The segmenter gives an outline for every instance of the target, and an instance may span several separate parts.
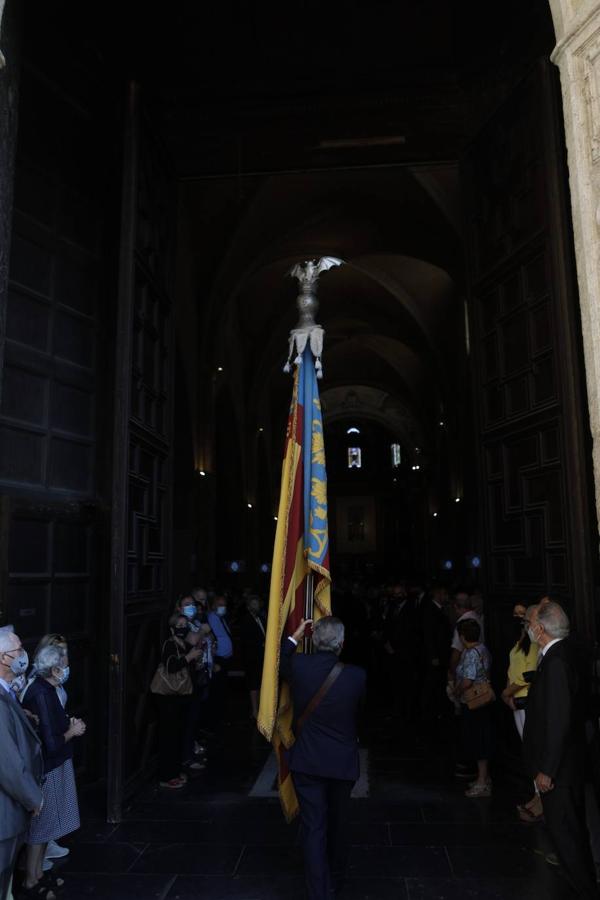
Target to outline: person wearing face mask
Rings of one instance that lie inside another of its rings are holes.
[[[40,815],[32,819],[27,838],[26,873],[21,892],[22,896],[37,896],[40,885],[53,889],[61,886],[62,879],[53,879],[49,873],[43,876],[43,863],[49,841],[55,841],[79,828],[80,822],[73,762],[73,739],[82,736],[87,728],[82,720],[68,717],[60,701],[56,688],[65,684],[69,676],[69,661],[66,647],[59,645],[45,645],[34,657],[35,678],[24,696],[23,706],[39,719],[38,732],[41,740],[44,768],[43,797],[44,801]]]
[[[191,595],[183,595],[179,600],[175,608],[175,612],[185,617],[190,627],[190,635],[201,632],[201,623],[198,614],[197,604]]]
[[[0,629],[0,864],[0,900],[6,900],[10,895],[10,888],[16,857],[25,840],[31,816],[39,813],[43,800],[41,785],[42,773],[42,756],[41,745],[32,723],[22,711],[12,687],[13,681],[26,673],[29,659],[11,625]]]
[[[506,687],[502,693],[502,700],[512,710],[517,731],[522,741],[526,715],[527,696],[531,685],[525,674],[535,672],[538,659],[538,647],[530,638],[525,626],[525,622],[528,611],[524,605],[516,604],[513,610],[513,624],[515,643],[510,651]],[[527,803],[517,806],[519,817],[525,822],[534,822],[542,817],[543,812],[539,794],[536,790],[533,796]],[[529,607],[531,612],[535,607]]]
[[[37,659],[38,655],[43,648],[47,646],[57,646],[66,651],[68,650],[66,638],[62,634],[54,633],[48,633],[41,638],[34,652],[34,660]],[[34,662],[23,689],[19,696],[22,704],[24,697],[29,687],[33,682],[37,673]],[[56,691],[62,706],[66,709],[67,699],[67,692],[63,684],[56,686]]]
[[[158,764],[159,784],[161,788],[172,790],[180,789],[187,783],[187,777],[182,773],[184,746],[185,728],[192,695],[166,694],[168,695],[156,695],[159,715],[158,744]],[[190,635],[190,628],[188,618],[176,612],[169,620],[169,636],[162,646],[161,661],[167,673],[173,675],[186,669],[191,672],[191,668],[202,654],[202,647],[197,643],[193,646],[187,642]]]
[[[583,675],[575,659],[568,639],[570,632],[569,619],[559,603],[548,601],[527,612],[529,638],[538,645],[540,660],[529,692],[523,740],[524,760],[541,796],[546,827],[555,845],[556,855],[576,897],[598,900],[596,877],[585,816],[585,685],[581,683]]]
[[[53,865],[52,860],[63,858],[70,854],[70,850],[66,847],[60,846],[56,841],[49,841],[43,865],[43,871],[49,871]],[[34,654],[34,660],[38,657],[40,651],[47,646],[57,646],[68,651],[66,637],[58,633],[50,633],[43,636],[36,647]],[[22,704],[29,688],[34,681],[37,673],[34,663],[28,676],[20,676],[22,683],[18,688],[18,696]],[[58,684],[55,690],[64,709],[67,704],[67,692],[63,684]]]
[[[538,656],[538,647],[530,638],[525,626],[526,607],[518,603],[513,609],[513,625],[515,641],[509,655],[509,666],[507,678],[507,685],[502,694],[502,699],[514,713],[515,724],[520,737],[522,739],[525,720],[525,713],[526,701],[530,685],[524,676],[526,673],[536,671]]]
[[[473,709],[469,705],[469,694],[472,687],[481,686],[489,682],[489,675],[491,668],[491,654],[481,639],[481,630],[478,622],[469,618],[458,623],[458,630],[463,646],[463,652],[455,673],[454,696],[461,702],[460,711],[459,726],[461,757],[468,763],[477,765],[477,776],[465,792],[465,796],[469,798],[491,797],[492,791],[492,783],[489,771],[489,762],[494,746],[490,703]]]
[[[190,663],[190,673],[192,681],[193,691],[189,701],[184,731],[183,750],[184,767],[196,772],[205,768],[206,745],[199,742],[200,729],[205,720],[208,708],[210,678],[212,671],[212,640],[211,631],[201,605],[197,603],[192,592],[181,599],[179,605],[179,611],[186,619],[190,629],[185,638],[186,644],[201,651],[199,657]]]
[[[221,721],[224,715],[227,697],[228,672],[233,654],[233,645],[231,632],[227,617],[227,600],[223,594],[216,594],[212,599],[210,612],[208,614],[208,622],[216,640],[216,644],[213,668],[213,674],[210,687],[210,723],[213,728]]]
[[[260,597],[250,594],[246,599],[246,612],[240,620],[240,632],[241,648],[247,686],[249,693],[252,715],[255,720],[258,714],[259,693],[261,684],[265,645],[266,624],[263,613],[263,605]]]

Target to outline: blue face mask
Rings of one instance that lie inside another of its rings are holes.
[[[60,686],[66,683],[69,677],[70,673],[70,666],[67,666],[61,669],[61,675],[56,677]]]
[[[216,608],[216,612],[218,616],[223,617],[226,615],[227,609],[225,606],[220,606]]]
[[[183,615],[187,618],[191,619],[196,616],[196,607],[193,605],[187,605],[182,608]]]
[[[25,673],[29,665],[29,658],[26,651],[22,651],[18,657],[11,657],[10,669],[17,676]],[[13,651],[11,651],[6,654],[10,656]]]

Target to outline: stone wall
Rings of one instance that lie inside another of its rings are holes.
[[[551,58],[559,68],[561,77],[575,245],[591,431],[593,440],[593,456],[595,480],[596,508],[600,518],[600,236],[600,2],[596,0],[550,0],[558,43]]]

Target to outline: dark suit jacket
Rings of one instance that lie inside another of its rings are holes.
[[[42,803],[42,793],[40,785],[42,774],[42,759],[40,742],[30,722],[18,703],[11,699],[0,685],[0,841],[20,835],[27,829],[31,812]]]
[[[430,666],[433,659],[439,659],[440,667],[445,671],[449,662],[452,636],[452,627],[446,615],[430,598],[425,598],[422,604],[422,622],[425,663]]]
[[[57,768],[73,756],[73,741],[65,741],[64,735],[69,727],[69,719],[59,700],[56,689],[42,677],[37,676],[28,689],[22,704],[39,718],[38,732],[41,739],[44,763],[44,774]]]
[[[422,653],[420,627],[417,612],[413,598],[408,598],[403,605],[397,604],[385,621],[384,639],[388,641],[398,656],[399,661],[415,664]]]
[[[246,612],[240,620],[240,635],[242,656],[246,665],[261,663],[264,656],[265,640],[265,634],[261,629],[255,618],[250,612]],[[263,624],[266,632],[266,623]]]
[[[352,665],[347,665],[315,711],[309,717],[288,756],[291,771],[329,778],[354,781],[359,777],[359,760],[357,730],[357,722],[360,704],[365,693],[366,673],[362,668]],[[281,676],[289,682],[294,706],[294,724],[299,718],[338,660],[337,656],[330,652],[318,652],[311,655],[296,654],[294,644],[286,638],[281,647],[280,669]]]
[[[580,784],[584,777],[585,737],[585,707],[580,675],[573,660],[572,649],[566,640],[553,645],[546,653],[537,671],[528,695],[523,743],[524,757],[529,771],[532,776],[542,773],[550,776],[558,786]]]

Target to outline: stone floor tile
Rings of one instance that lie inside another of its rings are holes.
[[[94,873],[105,873],[109,874],[124,873],[129,871],[146,847],[145,842],[115,843],[105,843],[80,843],[74,844],[68,857],[60,861],[61,872]]]
[[[249,846],[245,849],[236,873],[241,877],[256,876],[262,875],[267,872],[271,873],[273,877],[288,876],[292,875],[303,881],[303,873],[302,854],[299,847]]]
[[[571,900],[571,894],[556,879],[551,883],[544,883],[531,878],[492,879],[488,878],[474,879],[450,878],[445,879],[422,877],[420,878],[407,878],[408,900]]]
[[[443,876],[452,874],[444,848],[432,847],[392,847],[352,846],[350,852],[348,871],[348,877],[376,875],[387,878],[402,878],[427,873],[432,876]]]
[[[97,874],[93,876],[83,874],[70,874],[66,879],[64,889],[59,895],[62,900],[86,900],[91,897],[95,900],[163,900],[173,880],[171,876],[146,875],[127,873],[117,874]]]
[[[178,876],[163,900],[305,900],[303,883],[296,878],[286,877],[274,877],[269,874],[255,877],[237,877],[233,878],[190,876]]]
[[[234,845],[181,843],[166,843],[158,845],[149,844],[133,865],[132,871],[153,874],[167,874],[228,875],[232,876],[242,855],[243,847]]]

